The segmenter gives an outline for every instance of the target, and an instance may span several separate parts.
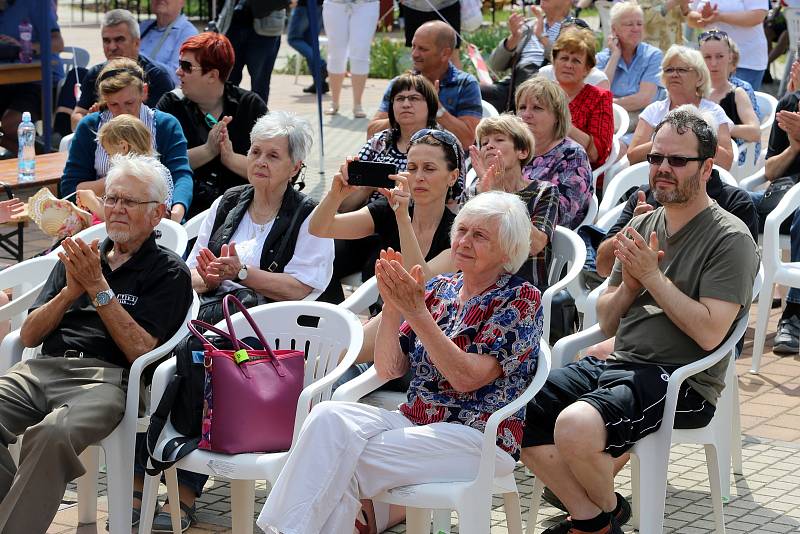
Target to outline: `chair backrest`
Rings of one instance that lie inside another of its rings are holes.
[[[69,152],[73,138],[74,138],[74,133],[71,133],[61,138],[59,142],[59,152]]]
[[[187,221],[183,226],[189,240],[197,238],[201,227],[206,218],[210,212],[210,208],[196,215]]]
[[[644,161],[626,168],[615,175],[613,179],[608,183],[598,210],[598,218],[602,218],[605,214],[617,205],[628,190],[634,187],[639,187],[649,182],[649,163]]]
[[[181,225],[168,219],[162,219],[159,223],[156,228],[161,234],[156,240],[158,244],[173,251],[182,256],[184,253],[188,242],[188,238],[185,230]],[[108,236],[105,224],[97,224],[85,229],[74,236],[75,238],[79,238],[88,243],[95,239],[102,241]],[[58,252],[63,252],[63,247],[59,246],[48,254],[48,256],[57,256]]]
[[[731,170],[732,177],[739,181],[753,174],[758,168],[763,167],[766,151],[763,147],[760,152],[756,152],[756,148],[760,144],[756,142],[743,142],[739,148],[740,154],[745,153],[744,161],[740,164],[734,164]]]
[[[597,216],[598,212],[598,205],[599,207],[597,196],[593,193],[590,199],[589,208],[586,215],[581,223],[577,227],[593,224]]]
[[[761,118],[761,124],[760,128],[762,135],[766,132],[768,133],[771,130],[774,120],[778,102],[775,97],[767,93],[756,91],[755,96],[758,102],[762,117]],[[800,11],[796,9],[786,10],[783,12],[790,11]],[[800,21],[800,17],[796,20]],[[798,41],[790,41],[794,43]]]
[[[90,54],[87,49],[71,46],[65,46],[59,54],[59,57],[65,69],[65,74],[76,66],[80,68],[87,68],[90,61]]]
[[[29,259],[8,267],[0,272],[0,290],[13,289],[13,300],[0,308],[0,321],[11,320],[11,330],[19,328],[27,315],[28,310],[40,293],[44,284],[55,266],[59,261],[58,256],[45,256]]]
[[[378,301],[379,294],[376,277],[374,276],[365,281],[348,297],[340,304],[340,306],[356,314],[362,313],[368,310],[371,305]]]
[[[732,159],[731,166],[731,170],[735,170],[738,165],[739,154],[740,150],[738,146],[733,138],[731,138],[730,143],[731,141]]]
[[[304,380],[305,387],[323,377],[333,370],[346,354],[350,356],[351,347],[355,347],[354,359],[360,349],[363,338],[363,328],[357,317],[351,312],[339,306],[321,302],[301,302],[291,301],[260,305],[248,310],[256,323],[262,331],[266,340],[273,349],[288,349],[303,350],[307,353]],[[254,334],[253,329],[240,312],[231,317],[236,336],[240,338]],[[331,398],[331,388],[327,388],[312,400],[312,404]],[[217,325],[224,329],[228,328],[224,320]]]
[[[498,110],[490,103],[484,100],[481,101],[482,107],[482,115],[484,118],[489,117],[494,117],[499,116]]]
[[[542,294],[542,305],[546,320],[544,321],[542,339],[550,344],[550,321],[552,300],[558,292],[565,288],[578,278],[586,260],[586,248],[584,243],[577,233],[567,228],[556,225],[552,240],[552,257],[548,273],[548,289]]]
[[[738,180],[734,176],[732,172],[726,170],[714,164],[713,168],[717,170],[719,175],[722,182],[729,185],[738,187]],[[737,166],[734,164],[734,168]]]
[[[597,181],[599,177],[615,164],[619,155],[620,147],[620,142],[618,138],[614,137],[612,141],[611,151],[603,164],[592,171],[593,187],[597,190]],[[605,191],[605,181],[603,189]]]
[[[614,207],[610,209],[601,215],[599,213],[594,225],[607,232],[619,218],[623,211],[625,206],[625,202],[621,202]]]
[[[630,125],[630,117],[627,111],[621,106],[619,104],[613,103],[612,105],[614,116],[615,132],[614,137],[618,139],[627,133],[627,131]]]
[[[774,271],[781,263],[781,254],[779,230],[781,223],[788,217],[793,214],[800,205],[800,183],[790,189],[783,197],[778,204],[768,216],[766,220],[763,234],[762,261],[767,271]]]

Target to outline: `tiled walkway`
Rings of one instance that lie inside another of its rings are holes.
[[[729,532],[800,532],[800,389],[800,357],[778,358],[768,351],[763,357],[761,375],[749,375],[752,332],[750,328],[743,358],[737,363],[744,439],[744,475],[735,477],[735,487],[730,504],[725,505],[726,527]],[[703,452],[699,447],[677,446],[672,449],[665,527],[665,532],[686,534],[714,532]],[[363,142],[367,120],[341,116],[325,117],[325,148],[324,177],[320,175],[316,147],[308,164],[306,191],[317,199],[323,194],[331,177],[346,155],[353,154]],[[229,491],[226,483],[212,479],[199,503],[198,512],[201,523],[189,531],[193,533],[230,532]],[[300,88],[310,83],[310,78],[302,76],[295,86],[293,76],[273,75],[270,108],[291,110],[306,116],[316,124],[315,99],[300,92]],[[70,488],[49,533],[105,533],[105,497],[101,498],[99,519],[96,525],[77,526],[74,486]],[[102,59],[96,28],[75,27],[63,29],[67,43],[90,48],[93,63]],[[364,99],[370,114],[381,95],[385,81],[369,79]],[[523,503],[523,513],[527,512],[533,480],[520,468],[516,472]],[[44,248],[49,240],[30,228],[26,234],[26,255]],[[496,500],[491,533],[506,533],[502,508]],[[542,507],[537,533],[551,524],[558,512],[554,508]],[[622,494],[630,495],[629,472],[627,468],[617,477]],[[262,485],[257,488],[257,513],[266,495],[266,488]],[[342,110],[349,110],[349,87],[345,87]],[[775,309],[767,331],[774,333],[778,313]],[[390,530],[395,533],[406,532],[402,525]],[[280,52],[283,58],[289,49],[284,42]],[[772,333],[767,337],[767,347],[771,347]],[[755,316],[754,309],[751,313],[751,325]]]

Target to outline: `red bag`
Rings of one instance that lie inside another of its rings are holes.
[[[303,388],[305,353],[298,350],[272,350],[247,310],[233,295],[227,295],[222,302],[228,333],[196,319],[190,322],[189,329],[204,343],[204,358],[206,370],[201,441],[197,448],[229,454],[260,452],[276,452],[288,450],[292,441],[297,403]],[[245,317],[264,348],[254,349],[237,339],[230,317],[229,303],[233,303]],[[228,338],[235,350],[219,350],[198,331],[198,327]]]

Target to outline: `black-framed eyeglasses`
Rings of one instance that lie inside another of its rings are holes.
[[[460,169],[463,161],[462,150],[461,146],[457,138],[450,132],[442,130],[426,128],[418,131],[411,136],[409,146],[413,146],[428,137],[441,144],[450,147],[455,156],[456,162],[456,167]]]
[[[562,20],[561,25],[562,29],[566,27],[573,26],[577,26],[584,29],[591,29],[590,25],[583,19],[572,16],[568,16]]]
[[[649,164],[657,166],[661,165],[666,158],[669,166],[675,168],[685,167],[690,161],[704,161],[708,158],[698,157],[670,156],[654,153],[648,153],[646,157]]]
[[[185,73],[190,74],[193,70],[198,69],[202,69],[202,67],[198,65],[194,65],[187,60],[179,60],[178,65],[181,70]]]
[[[712,29],[702,32],[698,37],[698,42],[701,43],[711,39],[714,40],[723,40],[728,41],[729,37],[726,32],[718,29]]]
[[[117,205],[118,201],[124,209],[132,209],[141,205],[155,203],[159,203],[159,201],[150,200],[148,201],[141,201],[124,197],[119,197],[112,195],[106,195],[101,197],[105,207],[113,208]]]

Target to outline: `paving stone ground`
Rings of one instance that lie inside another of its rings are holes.
[[[762,373],[756,376],[748,373],[755,317],[753,308],[743,356],[737,363],[742,416],[744,473],[735,477],[731,501],[725,506],[726,528],[731,533],[757,532],[800,532],[800,370],[800,356],[780,358],[767,351],[762,360]],[[682,445],[672,448],[664,532],[686,534],[713,532],[714,526],[702,447]],[[349,112],[349,85],[346,85],[341,105],[344,114],[324,118],[325,158],[321,166],[316,151],[308,163],[306,191],[317,199],[325,192],[332,176],[346,155],[355,153],[363,142],[367,119],[355,119],[345,114]],[[198,503],[199,524],[188,531],[195,534],[231,532],[229,484],[219,479],[211,479]],[[316,124],[315,99],[299,90],[310,83],[310,77],[301,76],[295,84],[294,76],[274,74],[269,108],[290,110],[305,116]],[[78,526],[75,487],[70,485],[61,508],[48,533],[103,533],[106,518],[105,477],[101,475],[98,523]],[[60,10],[66,43],[90,49],[93,63],[102,60],[97,25],[70,23]],[[369,79],[364,98],[368,114],[373,113],[385,86],[385,81]],[[26,229],[26,257],[42,250],[48,245],[48,239],[33,227]],[[523,506],[523,514],[527,513],[533,481],[520,466],[516,473]],[[507,532],[501,501],[495,499],[492,515],[492,534]],[[536,534],[560,518],[556,509],[545,505],[541,509]],[[630,495],[630,475],[627,467],[618,475],[617,484],[624,495]],[[768,328],[767,349],[771,348],[779,310],[773,310]],[[268,489],[261,483],[257,488],[256,513],[260,510]],[[277,64],[282,64],[291,51],[284,40]],[[405,533],[405,527],[401,524],[388,532]],[[250,87],[246,77],[242,85]]]

